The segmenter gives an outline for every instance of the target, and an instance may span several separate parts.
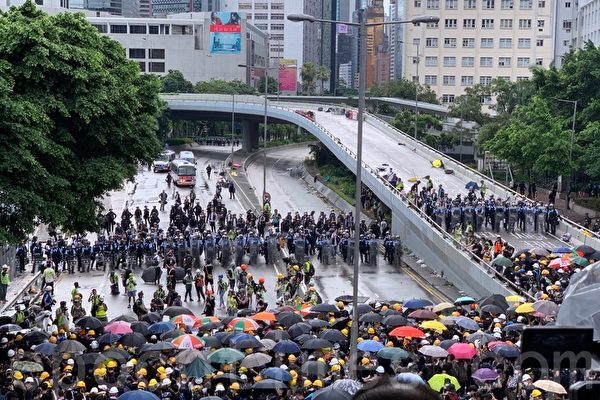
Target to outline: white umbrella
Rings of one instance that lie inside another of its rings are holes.
[[[448,352],[444,349],[442,347],[431,345],[425,345],[418,350],[418,352],[424,355],[435,358],[444,358],[448,356]]]
[[[534,381],[533,386],[544,391],[556,394],[564,395],[568,394],[564,387],[560,384],[556,382],[549,380],[539,380],[535,382]]]

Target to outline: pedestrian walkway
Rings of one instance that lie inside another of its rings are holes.
[[[252,155],[241,151],[237,151],[233,153],[232,165],[240,165],[236,169],[230,168],[229,174],[237,189],[236,191],[238,198],[245,208],[257,210],[262,210],[262,203],[254,187],[250,183],[245,168],[246,160]]]

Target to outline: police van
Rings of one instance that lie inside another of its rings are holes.
[[[176,157],[175,152],[169,150],[165,150],[153,161],[152,166],[154,172],[168,172],[170,169],[170,164]]]

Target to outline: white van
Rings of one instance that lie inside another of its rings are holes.
[[[186,161],[192,164],[196,164],[196,160],[193,152],[191,151],[181,151],[179,154],[179,159],[185,160]]]
[[[165,150],[154,160],[152,166],[154,172],[168,172],[170,169],[170,164],[175,158],[175,152],[169,150]]]

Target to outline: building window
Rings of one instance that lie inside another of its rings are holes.
[[[284,20],[284,15],[282,14],[271,14],[271,19],[274,20]]]
[[[464,9],[469,10],[473,10],[477,8],[477,4],[476,0],[464,0]]]
[[[153,34],[154,35],[159,34],[159,26],[157,25],[151,25],[147,28],[149,28],[149,34]]]
[[[105,24],[92,24],[97,30],[100,33],[107,33],[107,25]]]
[[[453,94],[442,94],[442,103],[453,103],[455,98],[455,95]]]
[[[487,29],[493,29],[494,27],[494,19],[482,19],[481,27]]]
[[[530,65],[530,58],[528,57],[518,57],[517,60],[517,67],[522,68],[528,68]]]
[[[438,57],[436,56],[426,56],[425,59],[425,66],[434,67],[438,65]]]
[[[543,66],[543,59],[541,58],[536,58],[536,63],[535,61],[536,66]]]
[[[511,67],[511,57],[499,57],[498,67]]]
[[[481,38],[481,42],[480,47],[483,48],[493,48],[493,38]]]
[[[280,3],[272,3],[271,5],[271,9],[274,10],[283,10],[284,8],[284,4]]]
[[[462,57],[461,64],[462,67],[473,67],[474,65],[474,57]]]
[[[461,76],[461,86],[472,86],[474,83],[474,77],[472,76]]]
[[[129,58],[132,59],[145,59],[146,57],[146,49],[142,48],[130,48],[129,51]]]
[[[283,31],[284,29],[284,25],[282,24],[271,24],[271,27],[270,27],[272,31],[274,30]]]
[[[528,10],[532,9],[532,0],[520,0],[519,3],[519,8],[522,10]]]
[[[513,25],[513,19],[501,19],[500,22],[500,28],[503,29],[512,29]]]
[[[545,0],[539,0],[538,3],[538,8],[545,8],[546,3]]]
[[[113,34],[126,34],[127,32],[127,25],[124,25],[117,24],[113,25],[110,25],[110,32]]]
[[[462,47],[465,48],[474,48],[475,46],[475,38],[463,38],[462,43]]]
[[[446,86],[455,86],[455,76],[445,75],[443,77],[443,85]]]
[[[439,26],[439,22],[430,22],[426,24],[426,27],[430,29],[437,29]]]
[[[471,29],[475,28],[476,20],[474,19],[463,19],[463,28],[469,28]]]
[[[457,28],[457,19],[445,19],[445,28],[448,29],[453,29]]]
[[[532,26],[532,20],[530,19],[519,19],[519,29],[530,29]]]
[[[435,10],[439,9],[439,0],[427,0],[426,4],[426,8],[431,10]]]
[[[149,62],[148,65],[148,72],[163,73],[165,72],[165,63],[163,62]]]
[[[514,5],[514,4],[513,0],[501,0],[501,9],[505,10],[509,9],[513,9]]]
[[[456,48],[457,44],[457,42],[456,38],[445,38],[444,41],[444,47],[447,48]]]
[[[261,24],[257,23],[256,22],[255,27],[261,30],[268,30],[268,24]]]
[[[565,8],[571,8],[571,2],[569,1],[570,2],[565,2]]]
[[[256,3],[255,5],[255,9],[266,10],[268,9],[268,4],[266,3]]]
[[[268,14],[262,13],[258,13],[260,14],[254,14],[254,20],[267,20],[268,18]]]
[[[146,25],[130,25],[129,30],[130,28],[130,34],[146,34],[147,32]]]
[[[165,49],[149,49],[149,57],[147,58],[154,59],[165,59]]]
[[[500,38],[499,41],[499,47],[502,48],[512,48],[512,38]]]
[[[432,86],[438,85],[437,84],[437,75],[425,75],[425,84]]]
[[[563,29],[567,31],[568,32],[570,32],[572,25],[572,20],[564,20],[563,19],[562,24]]]
[[[419,46],[420,44],[420,38],[413,38],[413,46]]]
[[[489,67],[493,66],[493,61],[492,57],[480,57],[480,67]]]
[[[523,49],[529,49],[531,46],[531,39],[529,38],[519,38],[518,41],[518,48]]]
[[[421,8],[422,4],[421,5],[421,0],[415,0],[414,3],[414,7],[417,8]]]
[[[483,3],[483,9],[488,9],[486,10],[494,9],[495,7],[495,0],[484,0]]]
[[[138,62],[138,65],[140,69],[140,71],[145,73],[146,71],[146,63],[144,62]]]
[[[536,46],[539,47],[543,47],[544,44],[544,40],[542,39],[537,39],[536,42]]]
[[[443,63],[444,67],[455,67],[456,65],[456,57],[447,56],[443,58]]]
[[[480,84],[485,85],[491,84],[492,80],[492,76],[480,76]]]
[[[516,80],[519,81],[525,81],[529,80],[529,77],[525,76],[517,76]]]
[[[425,46],[429,48],[437,48],[438,46],[438,38],[426,38],[426,42]]]
[[[458,0],[445,0],[445,8],[450,10],[451,9],[457,9],[458,4]]]
[[[543,20],[538,20],[537,22],[537,26],[541,32],[545,26],[545,21]]]

